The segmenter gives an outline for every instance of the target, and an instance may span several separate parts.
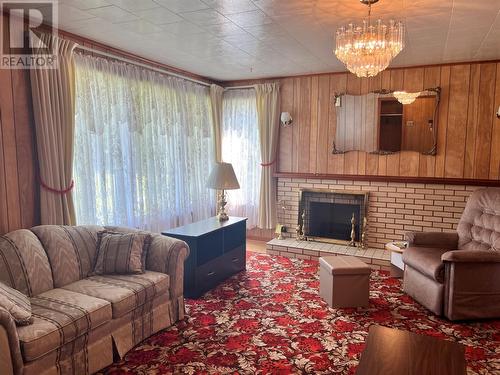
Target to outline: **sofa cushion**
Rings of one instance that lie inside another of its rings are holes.
[[[65,289],[84,294],[111,302],[114,319],[118,318],[152,300],[157,296],[161,294],[168,293],[169,285],[169,275],[151,271],[147,271],[143,274],[137,275],[108,275],[102,276],[98,275],[87,278],[65,286]]]
[[[97,246],[97,232],[104,228],[97,226],[70,226],[44,225],[35,227],[31,229],[39,239],[46,251],[52,268],[54,283],[54,287],[58,288],[70,283],[87,277],[93,268]]]
[[[30,301],[28,297],[22,293],[0,282],[0,306],[9,312],[17,325],[27,325],[32,323],[32,314]]]
[[[424,275],[440,283],[444,282],[444,264],[441,259],[442,254],[450,250],[445,249],[421,247],[408,247],[403,253],[403,262],[407,265],[418,271]]]
[[[98,233],[97,256],[94,268],[94,274],[98,275],[109,274],[135,274],[144,273],[145,269],[145,261],[147,252],[151,242],[151,234],[139,232],[135,233],[119,233],[103,231]]]
[[[22,229],[14,231],[0,237],[0,281],[30,297],[54,288],[51,268],[45,251],[42,245],[36,236],[29,230]]]
[[[23,355],[25,361],[32,361],[68,343],[111,320],[112,316],[111,304],[104,300],[62,289],[54,289],[31,298],[33,318],[33,325],[18,327],[18,334]]]

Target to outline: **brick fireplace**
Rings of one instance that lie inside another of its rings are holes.
[[[318,189],[301,189],[300,194],[298,218],[298,222],[305,237],[311,240],[334,242],[350,242],[352,226],[351,221],[353,217],[354,225],[355,241],[359,242],[361,238],[363,220],[366,215],[366,209],[368,201],[368,192],[340,190]]]
[[[404,233],[408,231],[451,231],[455,230],[466,203],[467,197],[480,186],[389,182],[371,181],[327,180],[292,178],[279,178],[277,192],[279,201],[283,201],[287,209],[278,211],[278,221],[287,227],[288,231],[284,237],[294,237],[296,227],[299,221],[298,215],[301,189],[317,189],[335,191],[360,191],[369,193],[367,209],[368,228],[367,233],[367,243],[369,247],[383,249],[386,242],[404,239]]]

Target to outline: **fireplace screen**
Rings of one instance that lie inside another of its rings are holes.
[[[361,241],[362,223],[366,213],[367,193],[361,192],[341,192],[322,190],[302,190],[299,211],[299,225],[301,225],[302,233],[309,239],[336,241],[345,241],[349,242],[351,238],[352,223],[351,221],[354,215],[354,223],[355,241]]]

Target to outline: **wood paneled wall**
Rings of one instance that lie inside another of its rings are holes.
[[[39,224],[37,169],[38,164],[35,149],[34,126],[29,76],[29,72],[25,70],[12,70],[0,69],[0,234],[21,228],[28,228]],[[1,26],[6,26],[7,22],[4,22],[4,15],[2,14]],[[5,31],[2,35],[6,36]]]
[[[500,180],[500,120],[494,115],[500,103],[500,62],[472,63],[387,70],[375,77],[361,79],[347,73],[302,76],[281,79],[281,110],[290,112],[294,120],[291,127],[280,127],[279,161],[278,172],[299,173],[427,177],[436,178],[483,179]],[[354,151],[334,156],[331,151],[336,128],[336,117],[333,102],[334,93],[360,94],[382,89],[403,89],[407,91],[417,91],[436,86],[442,87],[442,93],[438,119],[438,147],[436,157],[409,151],[383,156]]]
[[[500,104],[500,63],[463,64],[387,70],[373,79],[359,79],[348,73],[314,75],[281,79],[281,110],[291,112],[295,122],[290,128],[280,127],[279,172],[395,176],[410,176],[485,179],[500,180],[500,122],[493,114]],[[341,155],[332,155],[331,148],[335,133],[336,119],[332,99],[334,92],[363,93],[378,89],[402,89],[415,91],[439,85],[443,88],[438,127],[438,156],[424,156],[412,151],[393,155],[381,156],[354,151]],[[20,228],[27,228],[39,224],[39,187],[37,173],[38,166],[29,77],[29,71],[0,69],[0,234]],[[106,51],[107,47],[67,33],[67,36],[82,44]],[[7,25],[2,14],[2,25]],[[120,53],[115,49],[108,49],[114,53]],[[123,53],[125,57],[134,58],[128,54]]]

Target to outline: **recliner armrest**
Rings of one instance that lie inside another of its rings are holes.
[[[407,232],[405,235],[408,242],[409,242],[408,247],[416,247],[420,246],[425,247],[430,247],[444,249],[456,249],[458,246],[458,234],[455,232]]]
[[[22,374],[24,364],[21,353],[20,344],[15,323],[10,313],[6,310],[0,307],[0,326],[4,329],[7,334],[7,341],[1,340],[0,343],[0,350],[4,352],[8,351],[10,354],[10,358],[13,370],[16,375]],[[10,367],[7,363],[5,367],[0,365],[0,369],[6,369]]]
[[[488,263],[500,263],[500,253],[494,251],[476,250],[453,250],[455,251],[450,251],[443,254],[441,259],[446,262],[479,263],[485,262]]]

